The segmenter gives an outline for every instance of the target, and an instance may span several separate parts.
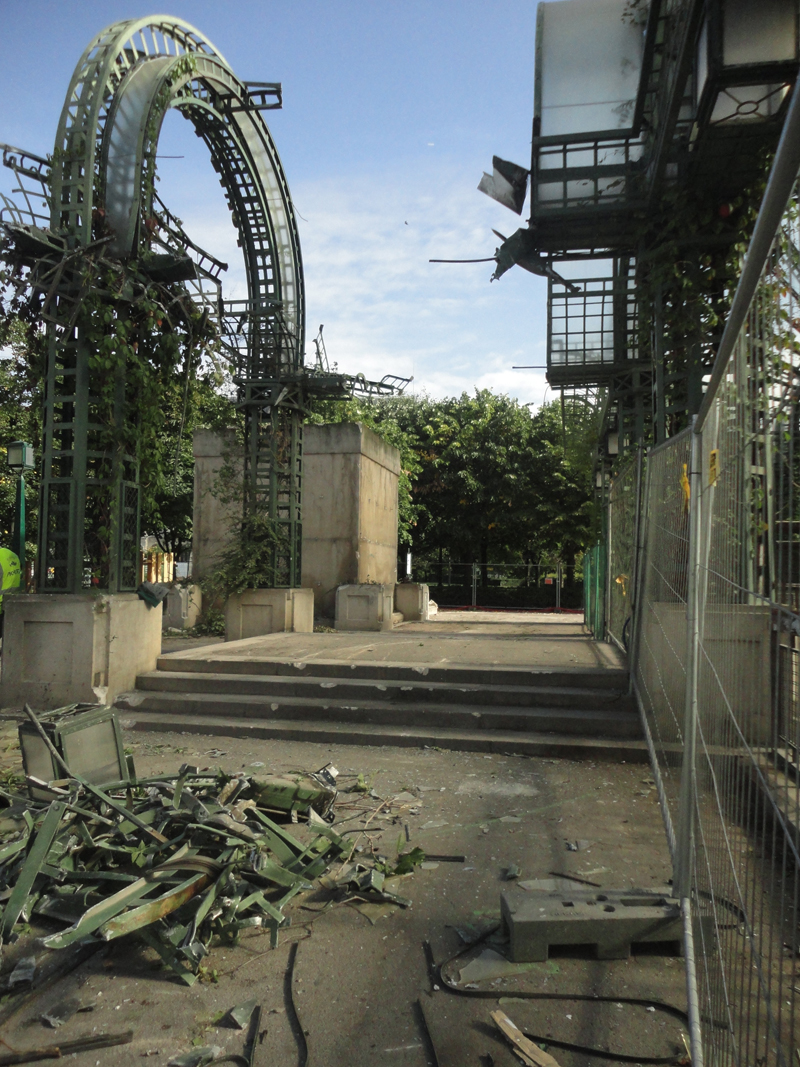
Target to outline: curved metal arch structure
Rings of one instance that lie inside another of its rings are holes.
[[[303,392],[304,292],[299,238],[287,182],[261,110],[279,106],[280,86],[241,83],[211,43],[191,25],[166,15],[111,24],[92,40],[75,68],[60,119],[50,177],[51,236],[63,239],[67,254],[91,248],[102,233],[108,255],[133,260],[148,249],[154,226],[154,188],[157,144],[166,111],[178,108],[207,145],[238,230],[247,276],[248,300],[219,306],[224,331],[231,339],[241,408],[245,411],[244,507],[271,516],[281,533],[274,555],[275,585],[299,585],[301,528],[300,491]],[[39,590],[77,592],[92,580],[92,500],[106,495],[105,513],[111,516],[107,585],[111,592],[136,588],[139,539],[137,457],[126,455],[113,479],[92,447],[92,392],[86,347],[74,324],[80,281],[66,278],[51,304],[45,410],[45,440],[40,531]]]

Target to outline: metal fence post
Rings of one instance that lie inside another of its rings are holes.
[[[689,533],[687,599],[686,606],[687,630],[686,680],[683,735],[683,758],[681,772],[674,881],[675,895],[681,899],[689,897],[691,892],[692,850],[695,798],[695,763],[697,720],[697,690],[699,659],[699,631],[700,615],[699,592],[699,572],[701,537],[701,482],[702,438],[700,434],[692,433],[689,484]]]
[[[634,564],[631,585],[631,616],[629,646],[629,693],[633,692],[638,647],[639,629],[638,621],[640,613],[639,607],[643,569],[643,552],[644,532],[646,528],[643,511],[647,501],[647,486],[643,484],[644,462],[644,445],[640,443],[637,455],[635,505]]]
[[[472,606],[474,609],[477,605],[477,591],[478,569],[478,565],[473,561],[472,568]]]

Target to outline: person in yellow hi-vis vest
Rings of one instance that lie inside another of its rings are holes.
[[[6,548],[0,548],[0,634],[2,634],[4,614],[3,594],[9,590],[19,588],[21,581],[21,573],[20,562],[17,554]]]

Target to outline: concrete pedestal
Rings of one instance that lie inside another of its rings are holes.
[[[303,481],[302,585],[313,590],[317,613],[329,619],[334,616],[338,586],[373,582],[393,586],[396,579],[400,453],[368,428],[356,422],[319,426],[308,425],[304,428]]]
[[[396,585],[394,597],[395,603],[395,609],[403,615],[404,621],[427,621],[429,617],[429,607],[430,603],[429,588],[428,584],[407,582]]]
[[[314,603],[312,590],[299,588],[281,588],[277,589],[252,589],[229,597],[225,605],[225,641],[231,641],[273,633],[286,632],[312,633],[314,626]]]
[[[393,625],[394,595],[394,586],[379,584],[358,584],[339,587],[336,592],[336,606],[335,629],[350,631],[390,631]]]
[[[194,627],[200,614],[202,599],[200,585],[172,585],[164,601],[162,624],[163,629],[189,629]]]
[[[138,674],[154,670],[161,649],[162,609],[149,607],[134,594],[56,594],[5,595],[0,705],[19,706],[27,701],[34,709],[49,710],[74,702],[111,703],[119,693],[132,689]]]

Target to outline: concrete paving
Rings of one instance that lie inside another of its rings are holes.
[[[462,937],[473,936],[499,919],[501,893],[516,883],[505,880],[510,866],[519,868],[518,882],[561,874],[609,888],[662,887],[672,874],[655,790],[648,769],[625,762],[615,765],[459,752],[250,740],[174,733],[125,734],[140,774],[173,773],[183,763],[221,765],[227,772],[317,768],[331,761],[340,769],[342,790],[363,773],[377,797],[341,794],[335,826],[361,848],[393,858],[397,850],[420,845],[428,854],[464,855],[464,862],[442,862],[415,871],[403,885],[413,905],[374,922],[348,904],[325,908],[313,898],[291,907],[292,926],[283,932],[277,950],[259,931],[245,931],[238,946],[213,943],[201,980],[189,990],[161,967],[154,951],[132,940],[118,941],[32,1000],[2,1031],[11,1048],[32,1048],[92,1032],[134,1030],[131,1044],[73,1057],[75,1067],[162,1065],[195,1045],[218,1045],[228,1053],[241,1053],[244,1037],[222,1019],[228,1008],[254,997],[262,1007],[262,1041],[255,1053],[255,1067],[290,1067],[303,1062],[292,1004],[296,1007],[308,1049],[308,1067],[432,1067],[435,1061],[420,1013],[420,1003],[434,1037],[441,1067],[518,1067],[519,1063],[492,1026],[490,1012],[499,1008],[530,1033],[630,1056],[667,1057],[682,1053],[681,1022],[668,1014],[623,1002],[628,997],[651,998],[685,1008],[684,966],[680,957],[637,953],[629,960],[601,961],[584,949],[555,952],[548,961],[492,971],[460,979],[480,996],[452,995],[428,975],[422,943],[429,942],[438,963],[465,949]],[[55,1034],[40,1023],[41,1014],[71,996],[96,1006],[90,1015],[76,1014]],[[36,954],[33,939],[57,926],[34,916],[33,930],[7,953]],[[585,1067],[602,1061],[550,1045],[549,1052],[562,1067]],[[415,800],[401,808],[379,809],[383,801],[411,791]],[[527,993],[558,994],[564,1000],[519,1000]],[[570,998],[597,994],[614,998],[611,1003]],[[291,943],[300,942],[290,977]],[[470,956],[452,967],[457,979]]]
[[[583,627],[583,616],[578,614],[452,611],[440,613],[428,622],[404,623],[391,632],[362,633],[332,632],[305,634],[283,633],[213,645],[214,660],[244,661],[277,660],[293,662],[336,661],[351,663],[386,663],[415,666],[504,666],[551,670],[626,669],[625,657],[613,646],[593,641]],[[171,656],[197,660],[208,657],[209,646],[186,642],[189,647],[180,648],[181,637],[168,641]]]

